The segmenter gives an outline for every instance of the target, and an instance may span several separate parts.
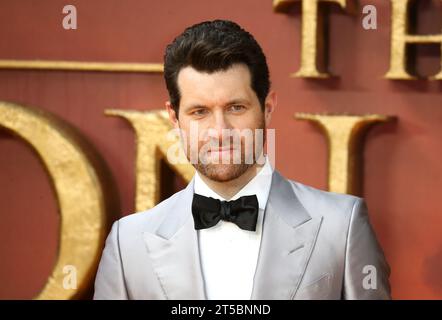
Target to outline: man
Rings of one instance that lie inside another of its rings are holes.
[[[102,256],[95,284],[94,299],[390,299],[389,275],[390,270],[370,225],[364,200],[354,196],[326,192],[286,179],[272,167],[264,153],[265,134],[262,142],[256,134],[252,139],[232,134],[226,138],[227,133],[238,131],[259,131],[267,128],[277,102],[276,95],[270,88],[269,73],[264,53],[253,36],[231,21],[217,20],[198,24],[188,28],[167,47],[165,55],[165,78],[170,97],[166,107],[173,126],[180,131],[185,153],[197,172],[187,187],[149,210],[125,217],[114,223]],[[198,130],[197,141],[192,141],[192,126]]]

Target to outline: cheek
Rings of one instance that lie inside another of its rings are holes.
[[[188,123],[184,122],[185,121],[180,121],[177,127],[177,128],[179,131],[180,136],[180,140],[186,144],[184,145],[189,145],[191,137],[191,131]]]
[[[259,114],[254,113],[254,114],[249,115],[244,117],[238,117],[238,118],[235,122],[234,127],[238,129],[254,129],[259,128],[261,127],[264,120],[264,116]]]
[[[194,121],[190,119],[186,119],[185,117],[181,117],[179,123],[179,128],[186,140],[188,140],[195,134],[195,130],[199,130],[199,126]]]
[[[191,122],[181,126],[182,139],[185,140],[188,149],[190,148],[192,149],[197,148],[199,149],[206,143],[210,140],[209,135],[209,131],[210,129],[206,127],[203,123],[196,121]]]

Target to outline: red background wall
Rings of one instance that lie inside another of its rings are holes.
[[[378,14],[378,30],[362,29],[362,13],[347,15],[335,5],[329,6],[329,69],[340,77],[327,80],[307,80],[288,77],[299,68],[301,15],[299,4],[287,14],[273,13],[271,0],[169,1],[116,0],[76,1],[36,0],[12,1],[0,0],[0,59],[33,59],[118,62],[162,62],[164,47],[186,27],[197,22],[219,18],[232,19],[254,34],[267,54],[273,87],[279,95],[279,104],[273,119],[273,126],[276,130],[276,166],[286,177],[323,189],[327,188],[327,151],[325,139],[313,125],[293,119],[294,112],[375,113],[398,116],[398,122],[376,126],[366,136],[363,195],[367,201],[372,221],[392,269],[391,281],[394,299],[442,299],[442,216],[440,198],[442,183],[441,159],[442,153],[442,83],[423,80],[406,82],[382,79],[389,66],[390,24],[390,2],[381,0],[359,1],[360,5],[375,4]],[[120,197],[122,216],[134,212],[134,132],[122,119],[103,116],[106,108],[149,110],[163,108],[167,94],[161,74],[144,74],[14,70],[0,70],[0,100],[36,106],[54,113],[81,130],[106,160],[116,181]],[[40,291],[55,263],[59,231],[56,199],[44,170],[31,150],[25,144],[0,130],[0,298],[32,298]],[[440,33],[442,12],[440,1],[419,0],[418,33]],[[435,74],[440,66],[438,46],[417,49],[417,69],[423,74]],[[62,29],[62,7],[67,4],[76,5],[78,17],[78,30]]]

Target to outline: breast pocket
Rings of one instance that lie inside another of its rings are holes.
[[[295,294],[294,299],[303,300],[321,300],[328,299],[330,291],[331,283],[332,276],[328,273],[327,273],[318,277],[311,281],[308,281],[305,285],[301,285],[301,286]]]

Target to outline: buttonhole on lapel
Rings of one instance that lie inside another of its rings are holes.
[[[290,251],[289,251],[288,255],[289,255],[298,250],[304,248],[304,244],[301,245],[295,248]]]

